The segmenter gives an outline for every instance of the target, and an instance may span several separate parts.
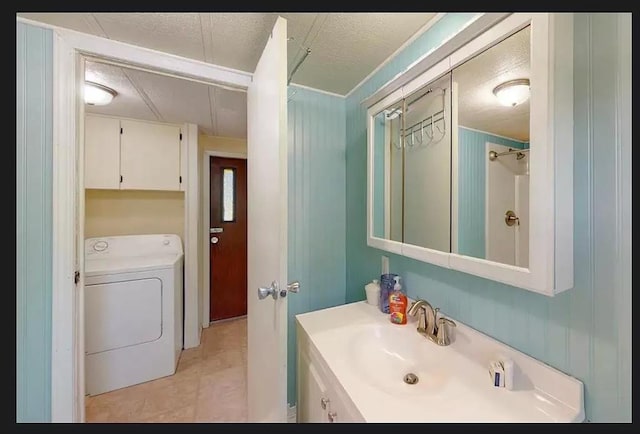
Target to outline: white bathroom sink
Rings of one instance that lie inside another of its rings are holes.
[[[376,307],[360,302],[303,314],[296,316],[302,332],[306,333],[314,351],[321,357],[364,419],[368,422],[572,422],[584,420],[583,387],[581,382],[501,343],[457,321],[457,326],[452,332],[450,346],[439,346],[417,332],[414,317],[405,326],[389,323],[389,316],[379,312]],[[488,363],[500,354],[508,355],[518,368],[513,390],[493,387],[488,371]],[[404,376],[412,373],[419,378],[415,384],[405,384]]]
[[[347,356],[351,361],[350,365],[354,373],[373,386],[392,395],[403,394],[430,394],[437,393],[446,382],[450,375],[441,359],[436,356],[437,351],[425,342],[425,338],[417,333],[409,333],[403,328],[407,326],[371,324],[361,326],[350,335],[349,339]],[[408,374],[417,377],[417,382],[405,382],[405,378]]]

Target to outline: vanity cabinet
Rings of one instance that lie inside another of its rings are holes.
[[[327,388],[316,367],[305,352],[299,355],[299,368],[298,377],[299,385],[298,418],[299,422],[323,423],[328,422],[328,416],[327,401],[328,397]]]
[[[364,420],[317,352],[310,345],[306,334],[298,328],[298,344],[297,365],[298,369],[297,380],[298,387],[297,396],[297,422],[302,423],[335,423],[364,422]]]
[[[176,125],[92,115],[87,114],[85,118],[85,188],[90,189],[153,190],[182,191],[181,158],[182,136],[180,127]]]

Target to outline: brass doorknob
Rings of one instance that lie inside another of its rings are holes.
[[[507,226],[513,226],[514,224],[518,224],[519,226],[519,219],[516,215],[512,210],[508,210],[505,214],[505,222]]]

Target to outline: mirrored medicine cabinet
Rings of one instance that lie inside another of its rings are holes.
[[[533,14],[513,13],[500,18],[484,17],[487,29],[465,37],[463,28],[454,44],[444,44],[367,100],[368,180],[367,240],[370,246],[426,262],[476,275],[551,296],[573,286],[572,191],[573,90],[572,75],[572,14]]]

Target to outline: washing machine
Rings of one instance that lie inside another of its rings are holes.
[[[85,240],[85,287],[84,291],[85,323],[85,376],[86,392],[90,395],[95,395],[174,374],[182,348],[183,320],[183,249],[180,237],[172,234],[153,234],[91,238]]]

